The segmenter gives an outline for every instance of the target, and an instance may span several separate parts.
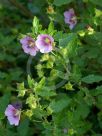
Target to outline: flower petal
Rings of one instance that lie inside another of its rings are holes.
[[[13,115],[13,111],[16,109],[11,105],[8,105],[8,106],[5,111],[5,116],[12,116]]]
[[[15,126],[19,125],[19,123],[20,117],[18,116],[14,117],[12,116],[8,116],[8,120],[10,124],[11,125],[15,125]]]
[[[36,45],[38,49],[39,49],[41,53],[47,53],[52,51],[53,47],[52,48],[54,40],[53,37],[49,36],[51,35],[44,34],[40,34],[40,36],[39,34],[36,41]],[[46,39],[48,39],[48,42],[46,42]]]

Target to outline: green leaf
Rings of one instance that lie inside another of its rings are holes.
[[[41,29],[42,26],[41,26],[37,17],[35,16],[33,20],[33,29],[35,34],[38,34]]]
[[[52,90],[50,86],[46,86],[46,79],[47,78],[43,77],[38,84],[37,83],[34,89],[37,94],[38,95],[39,95],[46,98],[53,96],[57,95],[56,94],[55,91]]]
[[[63,72],[59,70],[53,69],[53,72],[55,72],[57,78],[58,76],[59,78],[68,80],[69,78],[69,77],[68,73]]]
[[[92,96],[97,96],[101,94],[102,94],[102,85],[100,86],[99,86],[94,90],[90,92]]]
[[[88,115],[90,111],[90,109],[88,105],[84,103],[80,103],[82,104],[79,104],[75,113],[76,115],[80,117],[81,115],[82,118],[86,118]],[[83,108],[83,104],[84,106],[84,111]]]
[[[31,109],[35,109],[37,106],[36,99],[34,95],[33,94],[29,94],[31,95],[27,98],[26,103],[27,104],[28,104]]]
[[[39,95],[46,98],[53,96],[57,95],[56,94],[55,91],[54,91],[50,89],[51,87],[50,86],[48,87],[44,86],[44,87],[39,88],[39,90],[37,90],[37,95]]]
[[[59,39],[62,39],[64,35],[62,31],[58,31],[54,36],[55,41],[59,41]]]
[[[64,55],[64,58],[69,59],[67,58],[72,57],[76,55],[78,46],[77,42],[77,38],[78,39],[76,34],[71,33],[71,34],[66,35],[65,38],[59,39],[59,45],[62,49],[63,47],[62,52],[63,52],[65,52],[61,54]],[[63,50],[64,48],[64,51]]]
[[[94,40],[101,42],[102,42],[102,32],[96,32],[92,35],[89,36]]]
[[[102,32],[94,32],[94,33],[90,35],[86,35],[85,38],[85,40],[88,44],[93,45],[97,45],[95,44],[100,45],[102,42]]]
[[[55,30],[54,29],[54,23],[52,22],[51,21],[48,27],[48,34],[52,35],[57,31]]]
[[[71,100],[69,97],[65,96],[62,98],[59,99],[61,100],[52,101],[50,105],[49,106],[50,109],[54,112],[59,112],[63,110],[65,108],[70,104]]]
[[[54,0],[54,3],[53,4],[57,6],[62,6],[62,5],[71,3],[73,0]]]
[[[40,83],[36,84],[35,89],[37,91],[41,90],[45,85],[46,79],[44,76],[39,82]]]
[[[32,79],[28,74],[28,84],[30,88],[33,88],[34,87],[34,83],[35,83],[34,79]]]
[[[90,2],[92,2],[94,4],[102,7],[102,0],[90,0]]]
[[[19,127],[18,128],[18,135],[21,136],[28,136],[29,134],[28,135],[29,127],[29,121],[30,120],[26,119],[21,122]]]
[[[25,94],[26,90],[24,86],[24,82],[17,84],[17,86],[18,96],[23,97]]]
[[[81,71],[78,65],[73,65],[72,74],[71,75],[71,79],[76,82],[80,82],[81,77],[82,75],[81,76]]]
[[[10,95],[10,93],[5,94],[3,97],[0,98],[1,107],[0,105],[0,119],[3,119],[4,117],[4,113],[6,108],[9,103]]]
[[[89,59],[96,58],[99,56],[97,55],[101,53],[101,52],[99,48],[95,47],[94,48],[90,48],[88,52],[85,54]]]
[[[66,36],[61,39],[60,37],[59,42],[59,46],[64,46],[65,48],[68,44],[69,43],[76,40],[77,39],[77,35],[73,33],[69,33],[71,34],[64,35]]]
[[[102,81],[102,76],[96,75],[89,75],[83,78],[82,79],[83,82],[90,84],[95,82],[99,82]]]
[[[97,103],[96,104],[98,108],[102,109],[102,95],[99,95],[97,98]]]
[[[37,27],[39,25],[39,21],[37,17],[35,16],[33,20],[33,27]]]

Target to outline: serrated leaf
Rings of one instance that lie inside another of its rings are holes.
[[[38,34],[42,27],[39,22],[39,19],[35,16],[33,20],[33,30],[35,34]]]
[[[28,104],[31,109],[35,109],[37,105],[35,96],[33,94],[29,94],[31,95],[27,98],[26,103],[27,104]]]
[[[17,84],[17,86],[18,96],[23,97],[24,96],[26,91],[27,91],[24,86],[24,82]]]
[[[69,61],[67,60],[71,57],[75,57],[77,55],[78,45],[78,40],[76,39],[78,39],[76,34],[69,34],[64,37],[66,38],[59,39],[59,45],[61,49],[60,51],[63,56],[63,58],[66,60],[64,61]]]
[[[61,39],[60,37],[59,42],[59,46],[67,47],[65,46],[69,45],[67,44],[77,39],[77,35],[72,33],[71,33],[67,35],[64,35],[66,36]]]
[[[36,27],[38,27],[39,23],[39,21],[37,17],[35,16],[33,20],[33,25],[34,29]]]
[[[28,84],[30,88],[33,88],[34,87],[34,83],[35,83],[34,79],[32,79],[28,74]]]
[[[84,82],[90,84],[95,83],[93,82],[98,82],[102,81],[102,76],[96,75],[89,75],[87,76],[83,78],[82,77],[82,82]]]
[[[37,91],[37,94],[43,97],[48,98],[52,96],[55,96],[56,95],[55,91],[54,91],[50,89],[52,87],[48,86],[50,87],[44,87],[46,86],[42,87]]]
[[[54,23],[52,22],[51,21],[48,27],[48,34],[52,35],[57,31],[55,30],[54,29]]]
[[[44,87],[46,80],[46,79],[47,78],[43,77],[36,86],[35,89],[37,91],[41,90],[42,88],[43,87]]]
[[[50,109],[54,112],[60,112],[61,111],[68,106],[71,100],[69,97],[63,97],[65,98],[61,98],[61,99],[56,101],[52,101],[50,105],[49,106]]]

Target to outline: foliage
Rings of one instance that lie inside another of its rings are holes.
[[[46,0],[38,0],[26,1],[20,0],[17,2],[25,7],[22,8],[16,4],[16,9],[15,7],[4,2],[0,4],[0,10],[2,11],[0,23],[1,26],[0,31],[0,94],[1,109],[0,107],[0,127],[1,125],[0,134],[2,136],[6,135],[9,136],[32,136],[36,135],[41,136],[101,136],[102,134],[102,64],[102,7],[101,0]],[[26,35],[28,35],[36,39],[39,34],[47,34],[51,35],[54,39],[54,49],[52,52],[45,54],[38,53],[37,55],[33,57],[23,53],[19,40]],[[5,117],[4,113],[6,108],[9,103],[12,103],[16,101],[21,101],[23,106],[22,107],[20,123],[18,127],[10,126]],[[77,18],[77,24],[71,31],[66,23],[65,25],[63,13],[70,8],[74,8]],[[34,14],[34,20],[32,17]],[[12,0],[10,0],[12,4]]]

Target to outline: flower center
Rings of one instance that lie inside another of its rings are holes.
[[[51,42],[49,38],[45,38],[45,43],[50,44]]]
[[[70,20],[71,23],[75,23],[76,19],[75,15],[74,17],[73,15],[72,18]]]
[[[29,40],[28,43],[30,48],[34,47],[35,46],[35,42],[31,40]]]
[[[13,116],[16,117],[20,115],[20,110],[15,109],[13,112]]]

